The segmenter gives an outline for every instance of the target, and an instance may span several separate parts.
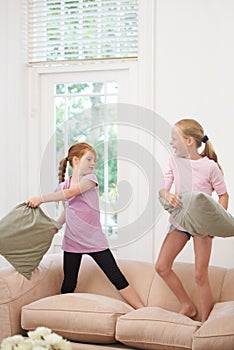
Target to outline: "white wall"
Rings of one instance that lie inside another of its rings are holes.
[[[1,177],[2,181],[0,209],[1,215],[4,211],[4,207],[7,199],[7,189],[4,184],[6,180],[6,174],[7,170],[6,167],[7,149],[6,142],[7,136],[6,138],[7,108],[6,100],[7,98],[7,93],[5,88],[7,83],[7,74],[6,70],[7,62],[7,55],[5,54],[7,50],[7,17],[3,15],[6,13],[6,5],[7,1],[3,1],[1,5],[0,18],[0,41],[1,45],[0,64],[0,77],[1,75],[0,84],[0,94],[1,98],[0,111],[0,128],[1,132],[0,143],[0,151]]]
[[[27,125],[27,73],[24,54],[25,50],[23,38],[25,34],[23,28],[23,1],[17,0],[1,0],[0,19],[0,45],[1,49],[0,60],[0,94],[1,98],[0,117],[0,128],[1,132],[0,143],[1,185],[0,218],[6,214],[15,206],[26,199],[27,179],[26,164],[27,160],[26,156],[26,149],[27,141],[26,137]],[[2,267],[5,263],[0,255],[0,263]]]
[[[229,211],[234,215],[234,185],[233,181],[234,171],[234,163],[232,159],[234,116],[233,91],[234,71],[234,47],[233,43],[234,23],[234,2],[230,0],[157,0],[156,29],[156,89],[155,96],[157,113],[163,117],[172,124],[177,120],[186,117],[191,117],[199,120],[204,127],[217,153],[224,171],[230,199]],[[211,263],[226,266],[234,266],[234,238],[223,239],[215,238]],[[179,260],[193,261],[192,246],[191,241],[185,251],[180,255]],[[168,219],[165,215],[158,225],[160,241],[164,238],[166,226],[162,224]]]
[[[0,23],[1,28],[0,35],[0,44],[2,52],[0,56],[0,74],[1,78],[0,82],[1,102],[0,130],[1,130],[0,146],[1,164],[1,190],[0,217],[7,213],[10,209],[21,201],[25,199],[27,178],[26,169],[26,155],[27,105],[26,67],[24,54],[25,50],[23,38],[25,34],[23,27],[23,3],[19,0],[1,0]]]

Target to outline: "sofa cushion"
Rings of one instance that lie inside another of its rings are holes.
[[[198,235],[205,236],[209,235],[213,236],[226,237],[234,236],[234,217],[219,204],[215,199],[205,193],[194,191],[181,193],[181,197],[183,202],[183,208],[177,208],[173,207],[167,202],[162,198],[160,198],[160,201],[163,206],[174,218],[178,224],[185,228],[185,230],[194,235]]]
[[[57,222],[46,215],[40,207],[32,208],[23,203],[17,206],[2,219],[0,221],[0,254],[12,264],[16,270],[29,280],[32,273],[38,266],[44,255],[50,247],[54,235],[61,226]]]
[[[208,319],[197,332],[193,335],[193,350],[221,350],[219,349],[228,350],[233,350],[234,346],[234,301],[216,303],[213,309],[210,314]]]
[[[192,337],[199,327],[200,327],[201,323],[193,320],[183,315],[162,309],[159,307],[146,307],[141,309],[135,310],[121,317],[117,320],[116,335],[117,340],[127,345],[142,349],[146,349],[169,350],[169,349],[178,350],[186,349],[187,350],[192,348]]]
[[[131,306],[119,300],[109,297],[94,294],[84,293],[72,293],[53,296],[41,299],[24,306],[22,310],[21,320],[22,328],[29,330],[35,329],[38,326],[44,326],[50,328],[55,332],[68,339],[82,342],[105,343],[111,343],[116,342],[115,337],[116,320],[120,316],[133,310]]]

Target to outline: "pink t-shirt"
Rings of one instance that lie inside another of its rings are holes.
[[[108,242],[106,237],[102,230],[100,219],[99,199],[98,192],[98,181],[96,175],[92,174],[88,174],[82,178],[95,182],[96,186],[89,190],[71,198],[65,202],[66,216],[66,223],[65,234],[63,239],[62,248],[64,251],[71,252],[87,253],[101,251],[109,248]],[[67,180],[60,184],[57,190],[60,190],[69,188],[70,180],[70,176]]]
[[[217,163],[206,156],[197,160],[193,160],[184,158],[176,157],[176,156],[169,159],[169,163],[168,168],[164,176],[164,184],[165,185],[161,186],[169,191],[174,183],[175,189],[175,193],[179,194],[188,191],[194,190],[205,193],[211,196],[214,190],[219,196],[227,192],[227,190],[223,175]],[[185,230],[184,228],[178,225],[171,215],[169,220],[171,224],[181,230]]]

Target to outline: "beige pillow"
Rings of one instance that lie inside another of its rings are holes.
[[[116,333],[116,339],[126,345],[142,349],[163,350],[180,350],[185,349],[187,350],[192,348],[192,336],[197,331],[201,324],[202,323],[193,320],[181,314],[165,310],[158,307],[144,307],[146,308],[139,309],[120,317],[117,322]]]
[[[55,221],[47,216],[40,207],[34,208],[29,207],[24,203],[17,206],[2,219],[0,221],[0,254],[4,256],[14,267],[16,270],[28,279],[30,279],[32,273],[39,264],[44,254],[46,253],[50,246],[55,233],[61,226]]]
[[[39,326],[49,327],[55,332],[68,339],[76,341],[99,343],[112,343],[116,342],[115,337],[115,331],[117,318],[134,309],[131,306],[119,300],[113,298],[100,295],[85,293],[74,293],[70,294],[63,294],[45,298],[24,306],[22,309],[21,321],[22,327],[27,330],[31,330]]]
[[[174,208],[167,202],[164,199],[160,198],[160,201],[163,206],[174,218],[179,225],[183,227],[187,231],[193,235],[198,235],[205,236],[209,235],[213,236],[226,237],[234,236],[234,217],[227,211],[215,200],[210,196],[204,193],[195,191],[181,193],[181,197],[183,202],[183,208]]]
[[[197,332],[193,335],[193,350],[234,350],[234,301],[229,301],[227,302],[221,302],[216,304],[210,314],[208,319]]]

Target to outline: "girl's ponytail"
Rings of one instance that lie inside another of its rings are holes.
[[[211,142],[210,142],[208,138],[206,142],[205,141],[205,146],[203,152],[200,154],[204,157],[206,156],[210,159],[214,160],[218,165],[221,171],[223,172],[222,168],[218,162],[218,158],[216,152],[215,152]]]
[[[67,165],[67,161],[68,161],[67,157],[66,157],[62,159],[59,164],[58,175],[58,177],[59,183],[63,182],[65,180],[65,176]]]

